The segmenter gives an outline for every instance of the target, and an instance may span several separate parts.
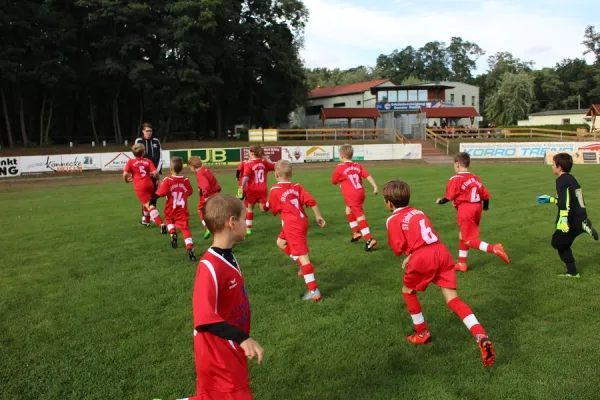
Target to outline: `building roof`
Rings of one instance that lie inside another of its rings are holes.
[[[432,88],[433,89],[439,89],[441,90],[452,89],[456,87],[433,82],[432,83],[412,84],[400,85],[381,87],[375,87],[371,88],[371,93],[374,94],[380,91],[389,90],[412,90],[410,89],[416,90],[420,89],[423,90]]]
[[[352,94],[361,93],[367,91],[373,87],[378,86],[382,84],[388,82],[392,81],[389,79],[379,79],[381,80],[376,80],[351,84],[345,85],[340,85],[331,87],[323,88],[319,87],[313,90],[309,94],[309,98],[312,99],[330,97]]]
[[[580,114],[584,114],[589,110],[585,109],[572,109],[568,110],[553,110],[545,111],[529,114],[529,116],[542,116],[561,115],[569,115]]]
[[[380,112],[375,108],[321,108],[321,119],[332,119],[363,118],[380,118],[381,116]]]
[[[600,114],[600,104],[592,104],[586,115],[587,116],[591,116],[596,115],[596,116]]]
[[[479,114],[474,107],[450,107],[428,108],[423,108],[419,108],[421,113],[425,113],[427,118],[460,118],[475,117],[479,116]]]

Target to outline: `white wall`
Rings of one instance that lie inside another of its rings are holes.
[[[448,81],[439,83],[442,84],[452,86],[456,86],[452,89],[447,89],[445,92],[446,102],[452,102],[452,95],[454,95],[454,105],[457,107],[474,107],[479,113],[479,87],[459,82],[451,82]],[[465,97],[465,104],[462,103],[462,98],[463,94]],[[473,96],[474,98],[474,105],[473,102]]]
[[[517,121],[518,126],[529,126],[552,125],[562,125],[564,119],[570,119],[569,124],[580,124],[587,123],[591,128],[591,120],[586,122],[586,114],[565,114],[561,115],[552,115],[534,116],[530,116],[528,120],[523,120]]]

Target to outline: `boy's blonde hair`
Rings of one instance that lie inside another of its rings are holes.
[[[135,157],[141,157],[143,156],[145,152],[145,148],[144,144],[140,143],[137,143],[132,146],[132,151]]]
[[[348,144],[343,144],[345,145],[340,146],[339,151],[340,156],[346,159],[351,160],[353,156],[353,148],[352,146]]]
[[[410,198],[410,186],[405,182],[398,180],[394,180],[384,183],[382,191],[383,197],[386,202],[389,202],[397,208],[405,207],[409,204]]]
[[[202,160],[197,156],[193,156],[188,159],[188,166],[195,167],[193,168],[198,168],[202,167]]]
[[[171,160],[171,169],[172,169],[174,173],[179,174],[183,169],[183,159],[180,157],[172,157]]]
[[[464,152],[459,152],[454,156],[453,161],[458,163],[461,167],[469,168],[470,166],[470,156],[468,153]]]
[[[290,162],[286,160],[280,160],[276,162],[275,167],[275,171],[284,179],[288,179],[292,177],[292,166]]]
[[[206,201],[203,212],[204,221],[208,230],[214,234],[225,229],[228,219],[233,216],[237,220],[241,219],[245,207],[242,201],[238,199],[238,198],[228,194],[217,194],[212,196]]]

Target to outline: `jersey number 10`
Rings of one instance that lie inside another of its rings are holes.
[[[255,169],[255,174],[256,182],[258,183],[262,183],[266,180],[264,180],[264,175],[265,171],[261,169],[257,169],[256,171]]]

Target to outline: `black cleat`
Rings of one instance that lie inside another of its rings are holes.
[[[594,238],[595,240],[599,240],[599,236],[597,231],[592,227],[592,223],[589,219],[585,219],[582,223],[582,227],[584,231]]]
[[[377,242],[375,239],[371,239],[366,243],[365,247],[365,251],[370,252],[376,246]]]
[[[148,227],[150,226],[150,222],[140,221],[138,222],[143,226]]]
[[[194,253],[194,252],[193,248],[192,250],[188,250],[188,256],[191,262],[192,261],[197,261],[197,259]]]
[[[178,247],[178,236],[176,232],[175,232],[171,234],[171,244],[174,249]]]
[[[161,227],[161,234],[167,234],[168,232],[166,224],[162,224]]]
[[[362,237],[362,234],[360,232],[356,232],[355,234],[354,232],[350,242],[355,242],[359,241]]]

